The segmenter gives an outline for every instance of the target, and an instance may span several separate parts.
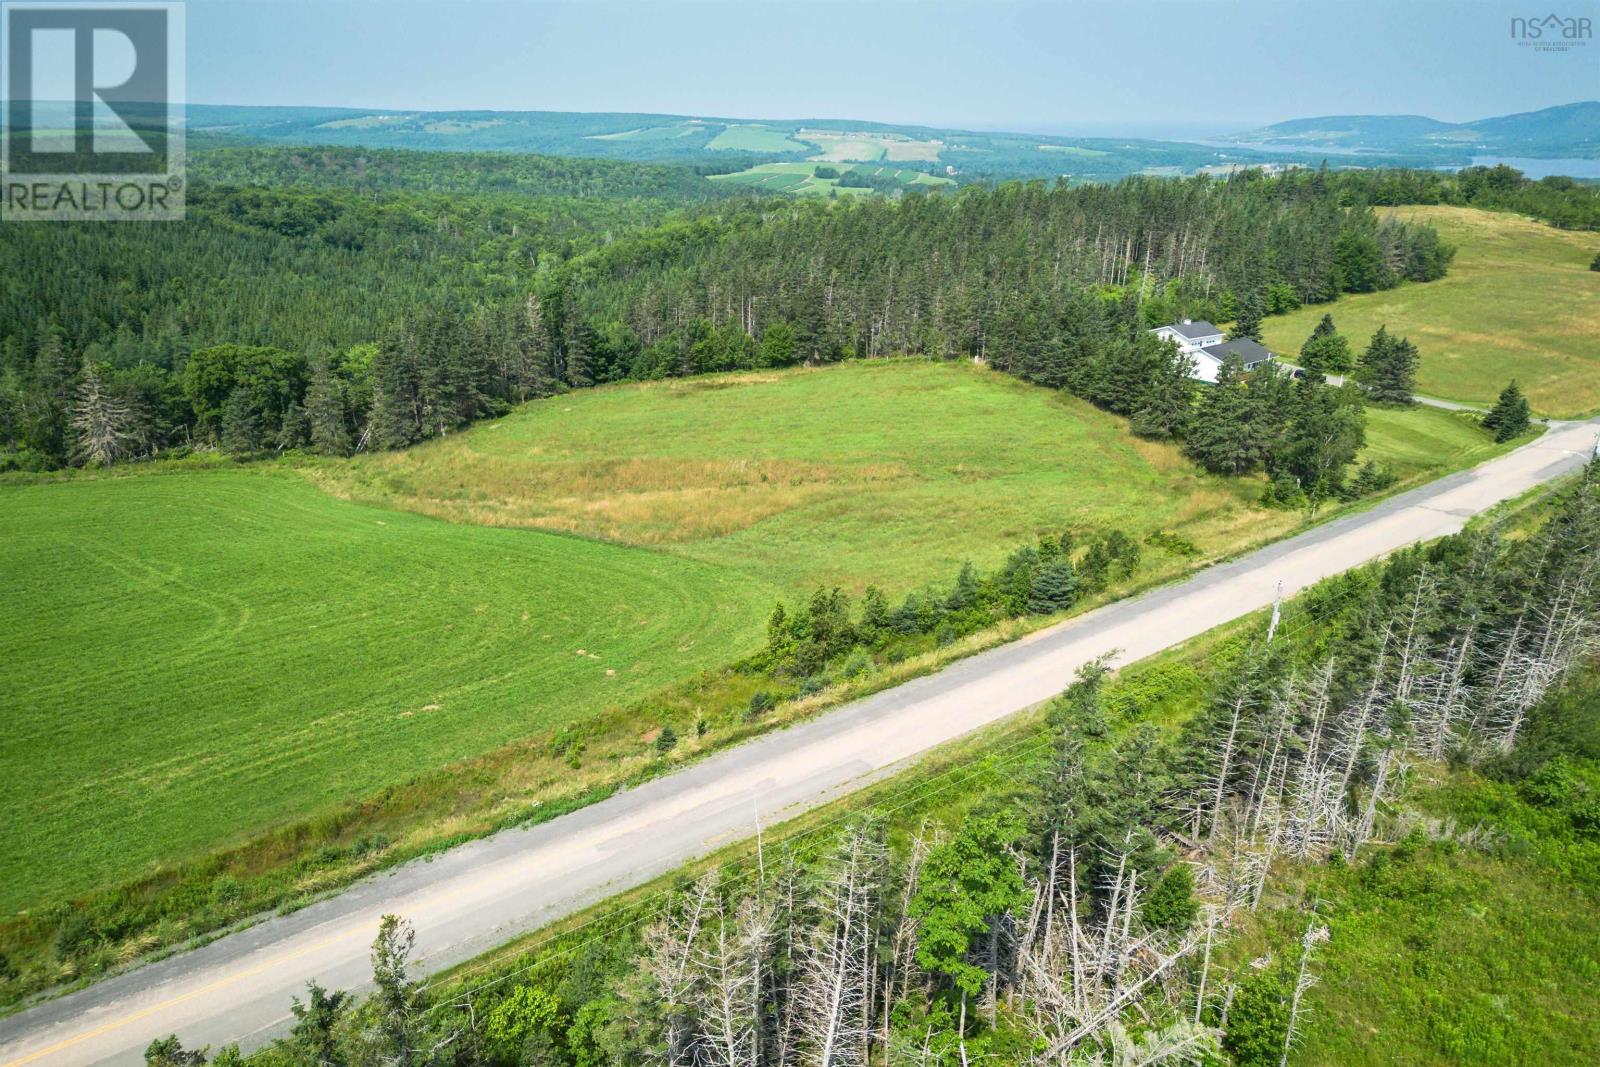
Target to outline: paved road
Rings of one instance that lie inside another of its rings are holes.
[[[333,988],[361,986],[368,974],[368,947],[382,913],[399,913],[415,922],[422,963],[430,970],[452,965],[619,890],[642,883],[698,855],[754,833],[757,817],[768,826],[883,776],[926,750],[1027,708],[1063,689],[1081,663],[1115,649],[1123,663],[1150,655],[1270,603],[1280,579],[1286,594],[1411,543],[1456,532],[1473,515],[1579,466],[1594,448],[1600,423],[1562,424],[1517,451],[1135,599],[1119,602],[722,754],[544,825],[505,832],[363,882],[334,898],[0,1021],[0,1067],[41,1064],[136,1063],[149,1040],[176,1031],[189,1045],[239,1041],[249,1048],[286,1029],[290,999],[312,977]]]

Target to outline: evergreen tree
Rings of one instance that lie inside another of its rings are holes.
[[[862,637],[869,641],[874,640],[888,628],[890,612],[886,598],[877,586],[868,586],[863,595],[861,618],[859,629]]]
[[[296,1020],[288,1043],[304,1063],[316,1067],[342,1067],[347,1061],[339,1041],[338,1026],[350,1007],[351,994],[342,990],[328,991],[314,981],[307,984],[307,1000],[303,1003],[299,997],[292,998],[291,1012]]]
[[[1262,340],[1261,325],[1266,313],[1265,306],[1261,293],[1257,290],[1252,290],[1245,298],[1232,328],[1229,332],[1229,339],[1250,339],[1258,342]]]
[[[1300,350],[1300,363],[1305,369],[1321,374],[1344,374],[1352,368],[1348,342],[1337,330],[1330,314],[1325,313]]]
[[[787,321],[779,320],[768,325],[762,336],[759,350],[761,365],[767,367],[783,367],[792,365],[796,360],[796,352],[797,342],[794,328]]]
[[[955,583],[945,601],[946,611],[959,612],[967,610],[976,604],[979,587],[977,573],[970,560],[963,563]]]
[[[305,400],[305,411],[310,442],[317,451],[330,455],[347,455],[350,447],[350,438],[346,423],[343,386],[325,358],[313,363]]]
[[[1075,570],[1068,559],[1059,556],[1042,564],[1032,579],[1027,600],[1027,610],[1034,614],[1050,614],[1070,608],[1076,598],[1078,582]]]
[[[291,402],[285,413],[275,441],[276,446],[279,451],[299,448],[307,443],[309,435],[309,424],[306,411],[297,400]]]
[[[1348,292],[1371,292],[1384,287],[1382,250],[1376,237],[1369,233],[1347,230],[1335,241],[1334,254],[1335,270],[1339,288]]]
[[[251,454],[261,450],[265,441],[265,432],[257,411],[257,402],[251,389],[245,386],[238,386],[231,392],[223,408],[219,443],[227,451],[240,454]]]
[[[1339,493],[1343,487],[1346,472],[1365,443],[1365,415],[1359,396],[1352,387],[1333,389],[1309,379],[1295,382],[1291,413],[1282,444],[1274,453],[1268,466],[1273,478],[1291,477],[1304,494],[1314,503]]]
[[[1407,339],[1394,337],[1387,333],[1386,327],[1380,326],[1364,354],[1357,369],[1357,378],[1366,389],[1370,398],[1380,403],[1411,405],[1414,401],[1416,368],[1419,360],[1417,349]]]
[[[1261,452],[1245,383],[1242,363],[1236,356],[1230,356],[1224,362],[1213,385],[1203,390],[1184,442],[1184,452],[1206,469],[1216,473],[1239,475],[1254,469],[1261,462]]]
[[[1193,412],[1194,381],[1190,376],[1194,361],[1179,354],[1173,344],[1162,344],[1147,370],[1147,387],[1141,400],[1131,416],[1131,429],[1140,436],[1152,439],[1163,440],[1182,436]]]
[[[1493,408],[1483,416],[1481,424],[1493,433],[1497,442],[1507,442],[1527,431],[1531,422],[1530,406],[1516,381],[1512,380],[1499,395],[1497,402]]]

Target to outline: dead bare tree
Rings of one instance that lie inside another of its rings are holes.
[[[883,858],[883,846],[867,826],[859,824],[845,834],[817,891],[818,921],[804,947],[801,962],[802,971],[796,991],[799,1030],[807,1050],[807,1062],[823,1067],[851,1067],[865,1064],[872,1028],[868,1012],[869,990],[864,978],[874,966],[876,940],[873,922]]]

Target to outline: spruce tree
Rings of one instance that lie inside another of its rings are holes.
[[[1517,382],[1513,379],[1499,395],[1497,403],[1483,418],[1481,424],[1493,433],[1497,442],[1503,443],[1513,439],[1526,431],[1531,423],[1530,407]]]
[[[344,455],[349,453],[350,439],[346,424],[343,387],[325,360],[318,360],[312,364],[310,381],[305,398],[305,410],[311,444],[319,452],[332,455]]]
[[[1232,328],[1229,332],[1229,340],[1247,338],[1258,342],[1262,341],[1261,324],[1265,316],[1265,305],[1260,291],[1252,290],[1245,298]]]
[[[219,443],[226,451],[242,454],[248,454],[260,451],[265,441],[264,432],[257,410],[256,399],[247,387],[239,386],[230,393],[223,410]]]
[[[1387,333],[1386,327],[1380,326],[1364,354],[1357,369],[1357,378],[1366,389],[1370,398],[1379,403],[1409,405],[1413,403],[1418,355],[1417,349],[1406,338],[1396,338]]]
[[[1029,612],[1035,614],[1049,614],[1068,609],[1077,597],[1077,578],[1073,566],[1065,557],[1058,557],[1041,565],[1032,581],[1027,604]]]
[[[1351,363],[1348,342],[1336,329],[1330,314],[1325,314],[1300,350],[1300,363],[1306,370],[1321,374],[1342,374],[1350,370]]]
[[[1184,451],[1204,468],[1215,473],[1242,474],[1252,470],[1260,461],[1261,456],[1250,408],[1250,400],[1244,384],[1242,362],[1231,356],[1222,364],[1216,383],[1203,391],[1185,438]]]

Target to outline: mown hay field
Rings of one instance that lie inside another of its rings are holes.
[[[451,524],[337,501],[291,474],[242,470],[122,477],[0,489],[0,689],[7,709],[0,725],[1,911],[31,907],[227,843],[649,692],[698,669],[720,664],[758,644],[772,592],[759,578],[676,556],[556,535]]]

